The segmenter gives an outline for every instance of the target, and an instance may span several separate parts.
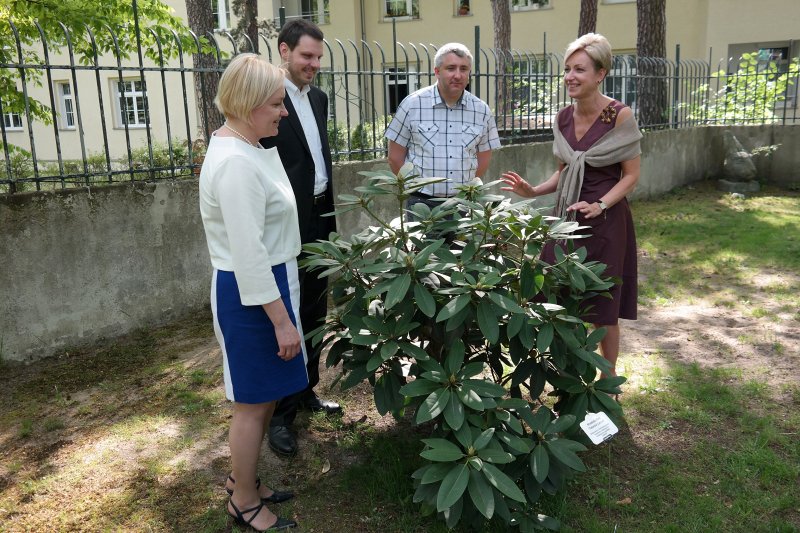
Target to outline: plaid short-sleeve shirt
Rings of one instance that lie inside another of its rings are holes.
[[[420,192],[439,197],[452,196],[455,192],[454,187],[468,182],[476,176],[477,166],[477,153],[495,149],[500,146],[498,130],[490,109],[485,102],[466,91],[452,108],[448,107],[441,97],[436,84],[414,92],[402,101],[385,134],[386,138],[409,149],[405,160],[414,164],[416,173],[423,177],[445,177],[448,181],[427,186]]]

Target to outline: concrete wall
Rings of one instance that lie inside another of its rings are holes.
[[[207,304],[211,271],[198,208],[197,181],[124,184],[88,190],[82,189],[0,196],[0,288],[0,358],[26,362],[52,354],[67,347],[125,333],[132,329],[165,321]],[[643,142],[642,176],[633,198],[653,198],[676,187],[719,175],[723,160],[721,127],[700,128],[646,133]],[[772,157],[757,159],[761,179],[784,185],[800,183],[800,126],[754,126],[731,128],[746,148],[775,144],[781,145]],[[495,179],[503,169],[516,169],[536,183],[542,180],[556,168],[549,143],[503,147],[495,153],[486,179]],[[383,161],[338,164],[333,172],[338,193],[350,192],[364,180],[357,172],[389,167]],[[373,223],[364,213],[353,211],[339,216],[339,228],[344,235],[354,233]],[[399,206],[384,201],[376,206],[381,216],[400,215]],[[542,198],[541,205],[549,205],[553,202]]]

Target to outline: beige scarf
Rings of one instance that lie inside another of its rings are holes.
[[[582,186],[586,164],[596,167],[601,167],[634,159],[641,154],[640,140],[642,136],[635,119],[631,118],[615,125],[615,127],[604,135],[587,151],[574,151],[556,125],[553,130],[554,134],[553,153],[560,160],[566,164],[559,178],[557,190],[557,201],[553,215],[561,218],[565,217],[567,207],[578,202]],[[574,220],[576,213],[572,211],[569,216],[569,220]]]

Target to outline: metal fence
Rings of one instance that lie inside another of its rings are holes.
[[[221,72],[231,56],[252,46],[238,42],[228,33],[208,35],[211,66],[197,67],[179,35],[168,43],[151,31],[150,46],[127,51],[115,48],[104,54],[95,45],[95,35],[66,35],[69,46],[55,51],[44,38],[25,47],[11,21],[15,46],[0,50],[0,131],[4,161],[0,173],[0,193],[96,185],[124,181],[190,178],[199,169],[208,132],[203,130],[204,100],[195,90],[195,77],[204,73]],[[632,106],[642,128],[680,128],[708,124],[797,123],[797,60],[759,57],[755,54],[714,64],[709,60],[672,60],[618,56],[604,83],[604,92]],[[398,42],[386,46],[376,42],[333,39],[325,42],[325,57],[316,83],[330,95],[328,138],[336,161],[385,158],[386,146],[382,135],[398,103],[408,94],[435,81],[433,60],[436,45]],[[469,89],[492,106],[504,144],[552,139],[552,125],[558,110],[569,103],[563,83],[563,58],[557,54],[481,48],[479,31],[476,27],[474,68]],[[261,39],[260,53],[271,61],[280,60],[268,39]],[[199,92],[216,91],[207,83],[198,83]],[[115,43],[121,40],[110,27],[108,37]],[[80,54],[70,43],[85,42]],[[191,39],[199,49],[200,41],[192,34]]]

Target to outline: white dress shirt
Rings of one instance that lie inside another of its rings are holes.
[[[322,148],[320,133],[309,99],[310,85],[305,85],[301,90],[286,77],[284,81],[286,90],[294,107],[299,119],[312,156],[315,167],[315,178],[314,195],[323,194],[327,189],[328,179]]]

